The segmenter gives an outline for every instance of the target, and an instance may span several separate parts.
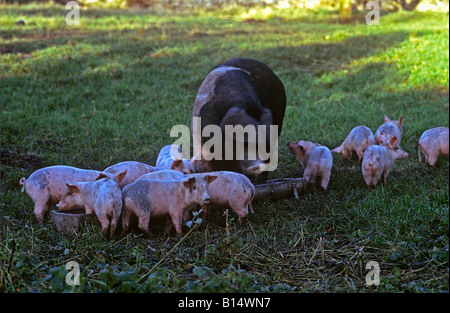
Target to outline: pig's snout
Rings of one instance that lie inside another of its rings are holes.
[[[210,199],[209,195],[205,195],[202,199],[202,204],[205,205],[210,203]]]

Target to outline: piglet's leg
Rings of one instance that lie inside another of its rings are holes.
[[[138,225],[139,229],[148,237],[152,237],[151,236],[149,229],[150,214],[146,215],[143,215],[139,216],[139,220]]]
[[[121,235],[124,236],[128,230],[129,229],[129,225],[131,217],[132,214],[126,209],[123,210],[122,221],[122,231]]]
[[[331,174],[328,173],[324,174],[321,178],[321,187],[325,190],[326,190],[329,182],[330,176],[330,175]]]
[[[110,222],[107,216],[103,215],[99,215],[98,218],[102,227],[102,233],[105,238],[109,239],[110,232],[109,231],[110,226]]]
[[[386,169],[383,173],[382,178],[383,184],[386,185],[387,183],[387,177],[389,173],[389,170],[391,169]]]
[[[171,234],[173,227],[174,229],[173,225],[172,220],[170,216],[167,217],[166,226],[164,232],[167,234],[165,235],[170,235],[170,232]]]
[[[112,238],[115,234],[116,231],[118,218],[116,217],[111,217],[110,229],[110,233],[109,238]]]
[[[36,202],[35,205],[34,209],[34,213],[39,223],[42,224],[44,221],[46,213],[50,210],[50,205],[46,202],[42,203]]]
[[[179,212],[178,210],[173,210],[170,214],[172,221],[173,224],[178,235],[180,235],[182,232],[181,226],[182,220],[183,212]]]
[[[438,157],[438,153],[427,153],[427,160],[426,160],[430,166],[434,166],[436,162]]]

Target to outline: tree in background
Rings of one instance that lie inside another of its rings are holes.
[[[393,1],[400,5],[404,10],[411,11],[415,9],[418,6],[421,1],[422,0],[409,0],[411,1],[403,0],[391,0]]]
[[[410,11],[414,10],[420,5],[422,10],[435,10],[448,12],[448,6],[449,0],[77,0],[81,6],[96,7],[111,7],[116,8],[137,7],[146,8],[150,7],[169,8],[221,8],[233,5],[249,7],[256,6],[276,6],[304,8],[312,8],[321,7],[339,11],[339,16],[347,19],[351,17],[354,12],[365,9],[365,4],[369,1],[377,1],[384,11],[395,11],[400,9]],[[49,2],[51,1],[65,5],[69,0],[0,0],[3,3],[14,3],[23,4],[33,2]],[[351,9],[348,7],[351,3]]]
[[[351,18],[352,14],[352,0],[340,0],[339,3],[339,17],[341,21],[347,20]]]

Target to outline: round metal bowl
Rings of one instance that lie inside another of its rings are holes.
[[[66,211],[52,210],[50,213],[50,215],[56,230],[61,233],[69,233],[73,234],[78,233],[83,225],[96,223],[97,217],[93,214],[86,214],[84,208],[73,208],[75,209],[65,210]]]

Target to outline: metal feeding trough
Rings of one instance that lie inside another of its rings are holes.
[[[277,200],[282,198],[286,198],[293,197],[299,198],[299,194],[303,192],[306,186],[304,178],[282,178],[278,179],[269,180],[264,183],[260,184],[255,184],[255,195],[253,201],[256,202],[262,200]]]
[[[84,224],[92,224],[96,222],[97,218],[95,214],[86,214],[84,208],[73,208],[75,209],[65,210],[66,211],[52,210],[50,213],[51,218],[55,227],[58,232],[63,233],[70,233],[74,234],[78,232]]]

